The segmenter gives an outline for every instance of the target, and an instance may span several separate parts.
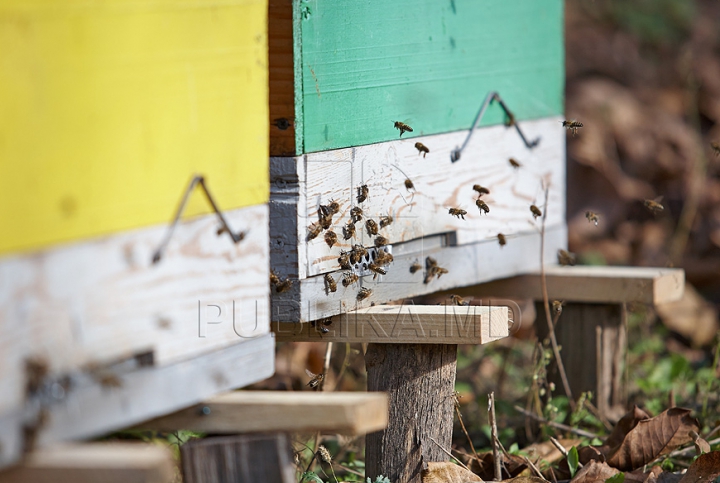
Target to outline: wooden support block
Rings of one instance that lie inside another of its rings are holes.
[[[589,266],[559,266],[555,265],[546,267],[546,275],[548,294],[551,300],[563,300],[569,302],[610,303],[622,303],[639,302],[654,305],[679,300],[682,296],[684,288],[684,269],[637,267]],[[474,295],[488,295],[518,299],[527,298],[542,300],[542,289],[540,271],[494,281],[459,290],[458,293],[466,293]]]
[[[93,483],[101,481],[105,483],[168,483],[175,480],[175,463],[172,453],[166,448],[158,445],[138,443],[93,443],[84,444],[61,445],[33,451],[16,467],[0,472],[0,483]]]
[[[391,482],[420,483],[423,462],[445,461],[449,458],[440,448],[450,449],[452,441],[454,398],[454,387],[456,371],[457,346],[452,344],[436,345],[406,344],[369,344],[365,358],[368,377],[368,390],[387,392],[390,400],[390,419],[387,429],[366,435],[366,475],[373,481],[379,475],[385,475]]]
[[[191,440],[180,447],[184,483],[221,483],[230,482],[295,483],[295,470],[291,456],[291,447],[285,434],[272,434],[270,435],[241,435]]]
[[[388,401],[386,395],[374,393],[342,393],[247,391],[237,391],[216,396],[190,408],[140,424],[137,428],[171,431],[182,429],[211,433],[274,432],[290,432],[317,431],[359,435],[385,428],[388,422]]]
[[[278,341],[296,341],[359,342],[405,344],[485,344],[508,336],[508,307],[480,306],[430,305],[425,306],[407,305],[380,305],[354,311],[332,317],[329,322],[301,323],[272,322],[272,327]],[[328,333],[322,333],[320,327],[327,329]]]

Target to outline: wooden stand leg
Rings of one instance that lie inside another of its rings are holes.
[[[453,422],[454,393],[457,353],[457,345],[417,344],[369,344],[365,358],[368,376],[368,391],[387,391],[389,398],[389,423],[387,429],[366,435],[366,474],[373,481],[379,474],[388,477],[390,481],[400,483],[420,483],[423,462],[447,461],[448,457],[437,444],[448,450],[451,446]]]
[[[619,406],[624,406],[623,373],[627,348],[625,312],[624,304],[615,304],[568,303],[563,309],[555,330],[558,343],[561,347],[561,356],[573,396],[577,398],[582,392],[593,391],[598,409],[603,416],[612,417],[613,409]],[[547,337],[547,326],[542,303],[536,303],[538,317],[536,328],[540,339]],[[563,388],[556,370],[551,379],[559,388]]]
[[[294,483],[295,475],[288,438],[283,434],[270,434],[268,435],[241,435],[222,437],[214,437],[189,441],[181,446],[183,482],[190,483],[262,482],[267,483]]]

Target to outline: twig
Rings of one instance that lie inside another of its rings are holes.
[[[519,406],[515,405],[514,409],[520,413],[537,421],[548,425],[557,429],[570,432],[584,437],[593,438],[598,438],[597,434],[587,431],[579,429],[560,423],[553,422],[539,416]]]
[[[495,481],[501,481],[502,477],[498,446],[499,440],[497,436],[497,428],[494,397],[494,392],[491,392],[488,397],[488,408],[491,427],[492,446],[494,463],[494,473]]]
[[[350,343],[345,343],[345,354],[341,369],[335,381],[334,387],[333,387],[332,391],[336,391],[338,387],[346,371],[346,370],[350,363],[349,359],[351,351]]]
[[[533,464],[529,458],[521,455],[521,456],[529,467],[541,478],[545,481],[548,481],[542,474],[536,466],[537,465]]]
[[[459,404],[456,398],[455,405],[455,409],[462,429],[467,438],[470,447],[472,451],[475,458],[479,461],[479,457],[467,430],[464,424],[462,416],[460,411]]]
[[[332,353],[333,342],[328,342],[327,344],[323,368],[323,376],[319,382],[317,390],[321,392],[324,390],[324,384],[328,377],[330,361]],[[312,458],[310,462],[311,466],[319,447],[321,438],[321,434],[319,431],[316,433],[314,449],[315,447],[315,453]]]
[[[695,451],[695,446],[693,445],[680,450],[676,450],[664,456],[669,458],[684,455],[688,453],[691,453]],[[720,438],[718,438],[708,442],[710,446],[720,443]]]
[[[564,389],[569,401],[572,410],[575,411],[575,404],[561,357],[554,330],[553,318],[550,311],[544,260],[545,236],[545,227],[548,208],[549,192],[549,186],[545,186],[545,208],[542,216],[540,249],[541,281],[546,320],[549,331],[549,336],[556,361]]]
[[[469,471],[471,471],[470,469],[457,458],[452,455],[452,454],[439,444],[436,440],[431,437],[428,438],[437,445],[441,450],[442,451],[451,458],[453,459],[460,465],[464,468]]]
[[[559,441],[553,437],[550,437],[550,441],[567,459],[569,454],[567,450],[563,447]],[[583,464],[582,463],[578,461],[578,464],[577,462],[579,468],[583,468]]]

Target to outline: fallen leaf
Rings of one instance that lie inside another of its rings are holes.
[[[617,449],[611,452],[608,457],[608,464],[623,471],[630,471],[649,463],[659,456],[670,452],[681,445],[693,441],[689,431],[699,431],[699,422],[690,416],[691,410],[682,408],[672,408],[653,418],[640,421],[625,437]]]
[[[422,483],[466,483],[483,482],[482,478],[456,464],[449,462],[429,462],[427,469],[423,471],[422,478]]]
[[[571,481],[571,483],[604,483],[609,478],[619,473],[618,470],[607,465],[607,463],[595,461],[591,461],[580,470]]]
[[[662,468],[658,465],[656,465],[651,468],[649,472],[645,472],[640,469],[630,472],[625,472],[625,483],[657,483],[659,475],[663,473]]]
[[[692,464],[680,481],[680,483],[692,483],[709,482],[720,476],[720,451],[714,451],[699,456]]]
[[[473,458],[467,466],[470,468],[473,473],[485,480],[494,480],[494,461],[492,452],[478,454],[480,460]],[[518,476],[528,467],[523,457],[511,454],[507,455],[501,455],[502,466],[502,474],[503,478],[510,478]]]
[[[603,446],[613,449],[621,444],[626,435],[641,421],[646,419],[650,419],[651,416],[646,412],[635,405],[632,409],[619,420],[606,440]]]

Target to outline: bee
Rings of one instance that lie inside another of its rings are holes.
[[[413,129],[408,125],[402,122],[398,121],[394,121],[394,127],[399,130],[400,130],[400,136],[401,138],[404,133],[405,132],[413,132]]]
[[[489,207],[481,198],[477,198],[479,199],[476,199],[476,205],[482,214],[483,212],[487,214],[490,210],[489,211]]]
[[[557,316],[561,315],[564,303],[565,302],[557,301],[559,300],[554,300],[553,299],[552,304],[553,313],[557,315]]]
[[[408,191],[413,190],[415,189],[414,185],[411,179],[407,178],[406,178],[404,182],[405,186]]]
[[[416,142],[415,144],[415,148],[420,152],[417,154],[423,153],[423,157],[425,158],[427,153],[429,153],[429,149],[423,144],[419,142]]]
[[[466,215],[467,211],[457,208],[450,208],[449,210],[449,214],[456,217],[461,218],[465,221],[464,215]]]
[[[366,227],[367,231],[370,236],[373,236],[378,234],[378,227],[377,223],[373,220],[369,218],[366,222]]]
[[[326,273],[324,277],[324,279],[326,290],[326,295],[327,293],[329,296],[329,292],[336,292],[337,290],[337,286],[336,282],[333,277],[330,273]]]
[[[427,256],[425,262],[426,268],[429,269],[432,267],[438,266],[437,265],[437,261],[433,258],[429,256]]]
[[[426,257],[426,275],[424,281],[425,284],[429,283],[436,275],[439,279],[442,274],[448,273],[448,270],[437,265],[437,261],[431,257]]]
[[[364,287],[362,287],[359,291],[356,297],[357,300],[360,301],[366,299],[372,295],[372,290]]]
[[[384,228],[388,226],[393,223],[394,219],[391,215],[387,215],[389,216],[383,216],[380,220],[380,228]]]
[[[312,379],[305,385],[315,390],[318,390],[326,375],[322,373],[318,374],[315,374],[307,369],[305,369],[306,374]]]
[[[25,358],[24,364],[25,362],[26,392],[29,396],[35,393],[43,386],[46,377],[50,371],[50,364],[44,359],[36,357]]]
[[[476,185],[473,185],[473,190],[477,192],[479,195],[480,196],[487,194],[490,194],[490,191],[486,188],[478,184],[474,184]]]
[[[312,223],[308,228],[307,242],[314,239],[321,233],[323,228],[321,224],[317,223]]]
[[[663,197],[659,197],[654,200],[644,200],[644,206],[655,215],[657,215],[664,211],[664,207],[660,202]]]
[[[332,215],[339,213],[340,209],[340,207],[339,203],[333,200],[330,200],[330,204],[326,207],[329,213]]]
[[[344,269],[348,269],[348,270],[352,268],[350,261],[350,253],[349,253],[345,251],[341,251],[340,257],[338,258],[338,262],[341,268]]]
[[[361,221],[363,213],[362,209],[358,207],[353,207],[350,212],[351,220],[354,223]]]
[[[380,248],[379,247],[387,245],[389,241],[386,237],[382,236],[377,236],[374,241],[376,247]]]
[[[569,131],[572,131],[574,137],[577,133],[578,129],[583,127],[582,123],[578,121],[573,119],[574,120],[569,120],[561,121],[563,127],[567,127],[565,128]]]
[[[287,278],[283,281],[282,281],[275,285],[276,292],[278,293],[282,293],[288,290],[292,287],[293,281],[288,278]]]
[[[561,266],[569,266],[567,265],[574,266],[576,263],[576,255],[563,249],[559,249],[557,253],[557,257],[558,261]]]
[[[469,302],[465,300],[461,297],[455,294],[454,294],[450,296],[450,299],[453,304],[457,306],[468,306]]]
[[[310,322],[310,325],[315,328],[316,331],[321,334],[325,334],[329,333],[329,329],[326,327],[332,325],[332,318],[328,318],[324,319]]]
[[[416,262],[415,260],[411,266],[410,265],[409,272],[413,274],[422,269],[422,265],[416,260]]]
[[[541,216],[542,216],[542,211],[534,204],[530,206],[530,210],[534,218],[535,219],[536,219]]]
[[[373,262],[372,262],[368,264],[368,269],[373,272],[373,281],[377,276],[378,275],[386,275],[387,271],[375,263]]]
[[[510,159],[508,160],[510,164],[514,169],[518,169],[521,167],[521,163],[519,163],[516,159],[512,158],[508,158]]]
[[[710,145],[715,155],[716,156],[720,156],[720,143],[714,141],[710,143]]]
[[[322,229],[329,229],[332,223],[332,214],[328,213],[330,212],[322,209],[319,209],[318,212],[319,222]]]
[[[585,215],[588,221],[595,224],[595,226],[598,226],[599,220],[599,216],[597,213],[590,211],[586,211]]]
[[[360,203],[364,202],[368,197],[369,195],[369,189],[367,185],[363,185],[359,187],[358,186],[357,202]]]
[[[97,382],[99,382],[102,387],[107,388],[119,388],[123,386],[122,380],[118,376],[114,374],[106,373],[99,373],[94,375]]]
[[[276,273],[275,274],[274,270],[271,270],[270,275],[270,282],[272,285],[276,285],[280,283],[280,280]]]
[[[343,239],[345,240],[349,240],[350,238],[355,236],[355,224],[351,221],[353,220],[349,220],[347,224],[343,227]]]
[[[375,262],[379,265],[383,266],[388,265],[394,261],[394,259],[393,255],[383,250],[379,250],[376,255]]]
[[[348,286],[357,282],[359,277],[358,276],[358,275],[352,272],[348,272],[343,275],[342,284],[344,287],[348,287]]]
[[[350,254],[350,260],[352,264],[359,263],[363,257],[367,256],[367,249],[360,245],[355,244]]]
[[[337,236],[334,231],[330,230],[326,232],[324,237],[325,241],[330,248],[335,244],[336,244],[338,240]]]
[[[501,247],[505,246],[507,243],[507,241],[505,235],[501,233],[498,233],[497,238],[498,238],[498,242]]]

